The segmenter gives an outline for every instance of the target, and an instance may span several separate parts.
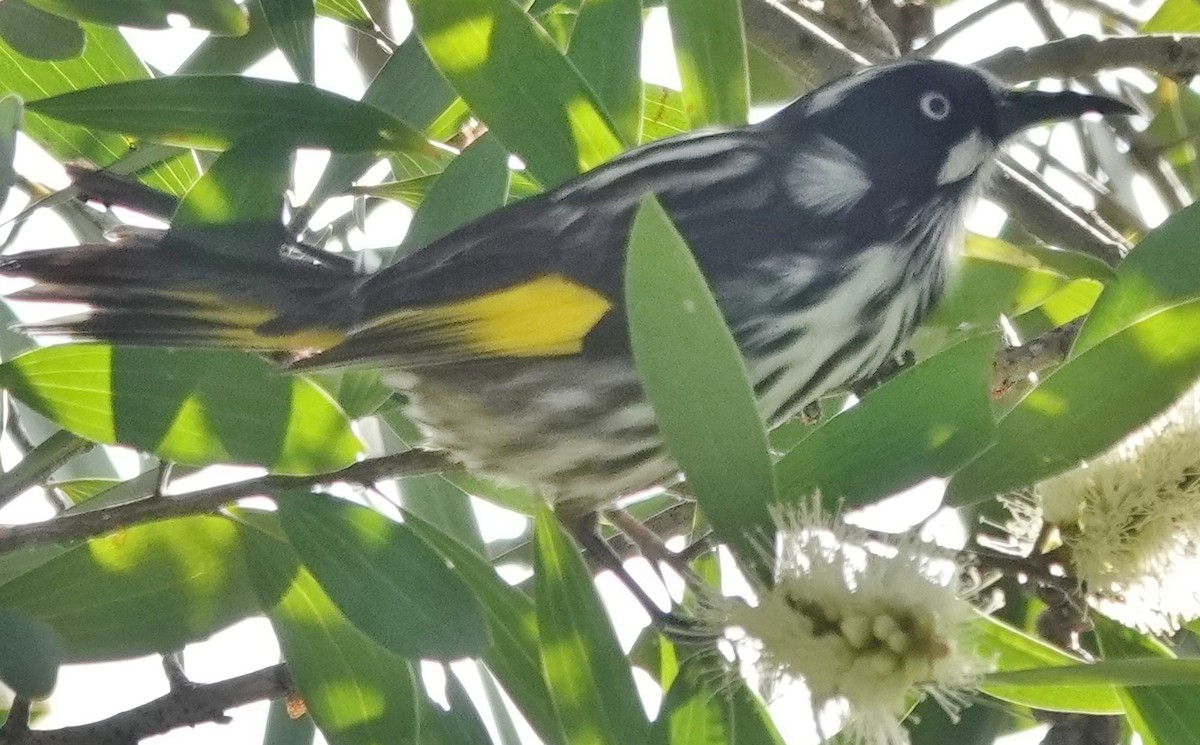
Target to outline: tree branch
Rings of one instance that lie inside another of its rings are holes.
[[[460,465],[438,452],[415,449],[395,454],[362,461],[335,472],[310,476],[290,476],[270,475],[176,495],[141,499],[96,510],[67,513],[45,522],[0,527],[0,554],[33,545],[68,542],[97,536],[127,525],[189,515],[209,513],[239,499],[291,489],[306,488],[340,482],[370,485],[382,480],[461,469]]]
[[[101,721],[53,730],[34,730],[17,727],[0,729],[0,745],[133,745],[148,737],[162,734],[174,729],[210,722],[225,723],[229,721],[226,710],[259,700],[282,698],[292,692],[292,681],[285,665],[279,664],[237,677],[211,684],[190,683],[176,688],[164,696]]]
[[[1002,394],[1014,386],[1023,383],[1032,374],[1061,363],[1066,359],[1083,322],[1081,318],[1049,331],[1019,346],[999,350],[993,361],[992,391],[997,395]]]
[[[1063,78],[1081,77],[1104,70],[1134,68],[1155,72],[1171,79],[1186,83],[1200,73],[1200,36],[1174,35],[1143,35],[1124,37],[1078,36],[1051,42],[1032,48],[1010,48],[975,63],[1012,84],[1046,77]]]

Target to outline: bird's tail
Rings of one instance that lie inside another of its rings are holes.
[[[342,267],[309,261],[253,259],[200,249],[188,243],[165,241],[159,237],[137,236],[114,245],[91,245],[26,252],[0,260],[0,274],[32,279],[33,285],[9,294],[9,299],[84,304],[88,308],[79,315],[26,326],[32,331],[75,339],[144,345],[232,348],[258,352],[302,354],[331,346],[342,338],[349,303],[345,303],[356,276]],[[329,313],[314,313],[316,305],[332,309]]]

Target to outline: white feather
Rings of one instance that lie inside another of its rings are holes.
[[[785,180],[789,194],[798,205],[822,215],[832,215],[849,210],[861,200],[871,188],[872,183],[859,158],[843,145],[828,137],[817,136],[794,154]]]
[[[952,147],[944,160],[937,177],[937,184],[945,185],[959,181],[975,174],[979,169],[991,156],[994,150],[994,144],[977,129],[972,129],[970,133]]]

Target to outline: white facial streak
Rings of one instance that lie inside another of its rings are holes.
[[[984,163],[993,155],[994,144],[976,128],[951,148],[942,164],[937,177],[937,185],[945,185],[959,181],[975,174]]]
[[[786,177],[786,186],[793,200],[800,206],[821,215],[828,216],[849,210],[865,196],[872,186],[871,180],[858,157],[844,146],[832,139],[824,136],[816,136],[793,156]]]

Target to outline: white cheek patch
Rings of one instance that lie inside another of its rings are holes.
[[[972,129],[970,133],[950,149],[937,175],[937,185],[945,185],[959,181],[975,174],[983,164],[987,162],[994,150],[994,144],[977,129]]]
[[[787,190],[794,201],[801,207],[825,216],[836,214],[851,209],[867,194],[873,184],[859,158],[847,148],[828,137],[819,136],[813,138],[793,156],[785,178]]]

